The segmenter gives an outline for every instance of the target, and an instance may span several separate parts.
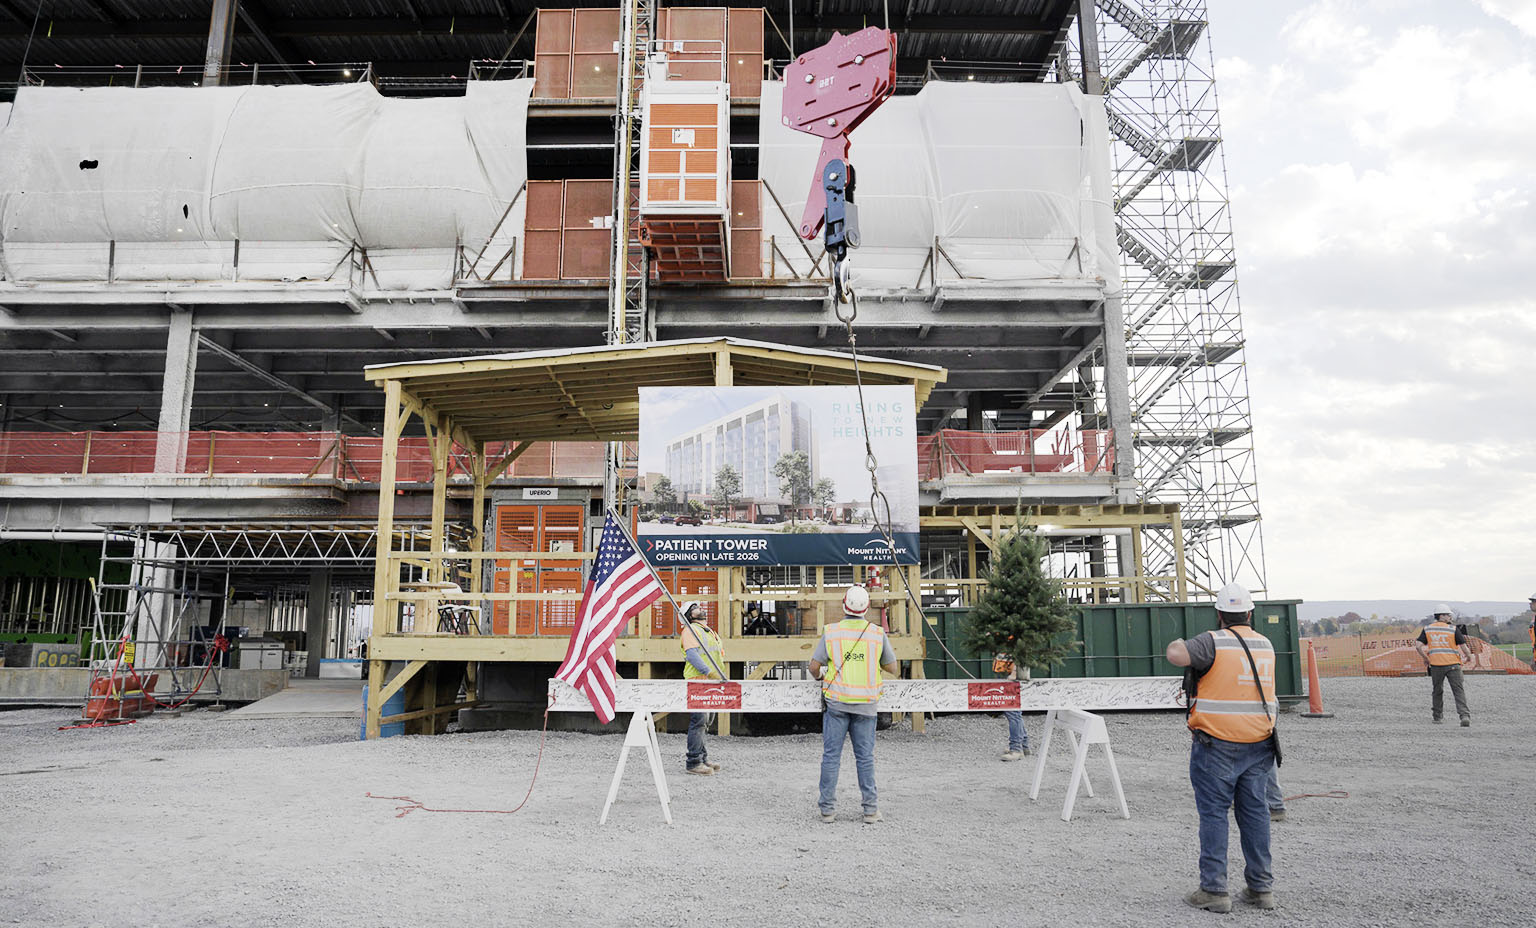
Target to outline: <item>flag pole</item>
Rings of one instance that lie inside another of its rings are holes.
[[[638,546],[637,540],[632,536],[619,513],[609,506],[607,512],[626,539],[656,580],[658,585],[677,614],[694,635],[694,640],[702,644],[702,640],[694,629],[694,624],[674,599],[654,567]],[[722,671],[714,656],[707,647],[700,647],[710,664],[722,680],[729,680],[728,674]]]

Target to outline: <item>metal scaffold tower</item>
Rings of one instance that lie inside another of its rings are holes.
[[[615,137],[612,237],[609,291],[609,321],[607,343],[645,342],[655,337],[648,307],[648,260],[645,250],[630,236],[639,199],[630,192],[638,181],[643,128],[639,95],[644,79],[657,22],[655,0],[625,0],[621,8],[621,30]],[[617,506],[623,498],[620,476],[626,465],[622,443],[610,443],[606,455],[604,489],[605,505]]]
[[[1188,567],[1194,589],[1210,591],[1233,579],[1259,591],[1266,587],[1248,384],[1225,166],[1204,0],[1095,0],[1113,158],[1117,236],[1121,251],[1136,474],[1143,500],[1179,504],[1183,513]],[[1144,554],[1149,572],[1160,572],[1175,559],[1173,539],[1165,532],[1149,531]]]

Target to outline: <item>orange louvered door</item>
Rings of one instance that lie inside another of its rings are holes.
[[[539,506],[502,505],[497,507],[496,551],[514,553],[538,550]],[[514,604],[504,601],[496,601],[493,610],[493,633],[498,634],[532,634],[534,630],[534,603],[517,602],[515,610],[510,607]],[[497,560],[493,588],[494,592],[505,593],[511,589],[511,577],[515,573],[518,579],[516,586],[519,593],[535,592],[533,571],[537,562],[524,560]],[[511,618],[516,615],[515,630]]]

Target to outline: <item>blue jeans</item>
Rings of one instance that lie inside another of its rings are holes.
[[[1010,751],[1022,751],[1029,749],[1029,740],[1027,731],[1024,724],[1021,711],[1009,711],[1004,712],[1008,728],[1008,746]]]
[[[877,794],[874,771],[874,749],[877,717],[848,713],[836,702],[828,699],[823,717],[823,753],[820,777],[819,809],[824,814],[830,814],[834,809],[844,738],[851,739],[855,757],[858,782],[860,788],[864,813],[868,814],[877,811]]]
[[[705,734],[711,713],[690,713],[687,741],[686,768],[692,768],[707,762],[707,750],[705,744]]]
[[[1266,783],[1266,799],[1268,807],[1272,812],[1283,812],[1285,808],[1283,793],[1278,780],[1278,766],[1271,764]]]
[[[1251,744],[1222,741],[1199,734],[1193,738],[1190,759],[1190,776],[1199,815],[1200,855],[1199,859],[1200,889],[1210,893],[1227,893],[1228,847],[1228,808],[1234,809],[1245,863],[1244,874],[1248,887],[1256,892],[1272,891],[1273,880],[1270,846],[1270,822],[1267,798],[1268,779],[1275,766],[1272,745],[1267,741]]]

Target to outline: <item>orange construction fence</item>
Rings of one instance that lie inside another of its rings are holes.
[[[1425,674],[1424,662],[1413,645],[1418,632],[1387,632],[1355,635],[1342,635],[1302,639],[1303,654],[1309,640],[1316,650],[1319,675],[1327,677],[1356,676],[1399,676]],[[1534,673],[1529,665],[1486,641],[1469,636],[1468,643],[1471,659],[1463,665],[1465,671],[1519,674]]]

